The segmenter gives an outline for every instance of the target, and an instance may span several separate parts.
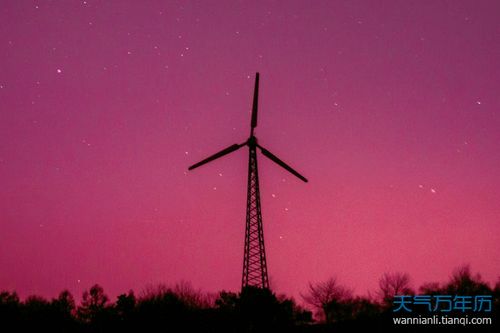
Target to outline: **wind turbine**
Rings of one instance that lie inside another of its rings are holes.
[[[257,138],[254,135],[254,130],[257,126],[258,97],[259,85],[259,73],[256,73],[252,112],[250,135],[246,141],[240,144],[234,144],[207,158],[187,168],[192,170],[221,157],[231,153],[245,146],[249,147],[248,181],[247,198],[245,238],[243,268],[242,281],[242,289],[248,286],[269,289],[269,283],[264,242],[258,173],[257,162],[257,147],[262,153],[262,154],[306,183],[308,180],[268,150],[258,144]]]

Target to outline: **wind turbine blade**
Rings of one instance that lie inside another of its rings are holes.
[[[257,72],[256,74],[254,92],[253,103],[252,110],[251,127],[252,129],[256,127],[257,127],[257,121],[258,103],[259,83],[259,73]]]
[[[308,180],[292,168],[269,151],[262,147],[263,146],[258,145],[258,146],[261,150],[264,156],[268,157],[270,159],[291,173],[300,179],[305,182],[308,182]]]
[[[199,162],[189,167],[188,170],[192,170],[198,167],[214,160],[230,153],[242,147],[243,145],[238,144],[234,144],[226,148],[219,152]]]

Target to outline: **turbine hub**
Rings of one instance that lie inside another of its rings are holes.
[[[247,141],[247,145],[251,147],[255,147],[257,144],[257,139],[256,137],[252,135],[252,137],[251,135]]]

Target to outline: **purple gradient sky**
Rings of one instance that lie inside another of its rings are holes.
[[[16,289],[22,297],[34,293],[52,297],[65,287],[77,295],[94,283],[100,283],[111,296],[161,282],[169,284],[184,279],[207,291],[240,288],[245,214],[247,153],[240,151],[188,174],[187,166],[231,144],[245,140],[248,134],[254,74],[261,71],[259,128],[255,131],[262,144],[311,180],[308,185],[301,182],[266,159],[259,158],[265,236],[272,287],[295,296],[306,289],[307,283],[335,276],[361,294],[376,287],[379,276],[386,271],[407,271],[416,283],[446,280],[454,267],[467,262],[488,281],[495,282],[500,272],[500,93],[500,3],[496,1],[306,1],[286,2],[42,1],[1,1],[0,17],[0,289]]]

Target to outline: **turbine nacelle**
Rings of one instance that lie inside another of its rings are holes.
[[[257,142],[257,138],[253,135],[249,137],[245,144],[250,147],[255,146],[253,147],[258,146]]]

